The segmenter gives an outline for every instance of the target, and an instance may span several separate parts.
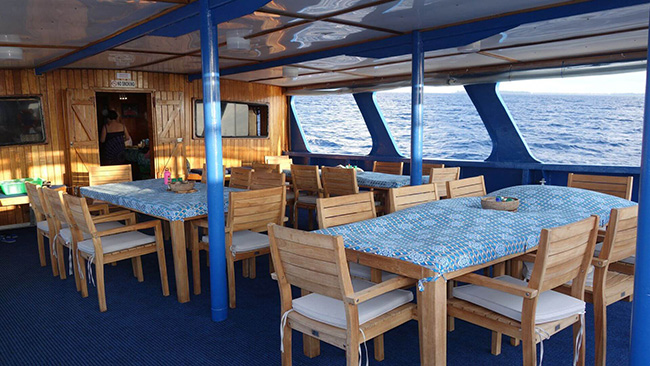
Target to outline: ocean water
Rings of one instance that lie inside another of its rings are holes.
[[[643,95],[579,95],[507,93],[501,95],[534,157],[546,163],[640,166],[643,108]],[[487,132],[468,96],[464,93],[426,93],[424,100],[424,158],[483,160],[489,156],[492,146]],[[295,98],[296,111],[313,153],[350,154],[368,154],[373,143],[352,95],[329,95],[325,96],[300,96]],[[410,156],[410,93],[379,92],[377,96],[377,102],[401,153],[406,156]]]

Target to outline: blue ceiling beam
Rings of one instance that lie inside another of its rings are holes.
[[[173,34],[182,35],[199,29],[199,1],[184,6],[104,40],[96,43],[58,59],[47,63],[36,68],[36,74],[40,75],[46,72],[61,68],[80,60],[87,58],[147,35],[160,34]],[[210,7],[215,24],[238,18],[254,11],[266,4],[269,0],[211,0]]]
[[[489,19],[421,32],[423,44],[425,52],[463,46],[524,24],[555,19],[649,3],[649,0],[591,0],[567,5],[514,14],[502,17]],[[316,60],[329,57],[344,55],[375,58],[383,58],[408,54],[411,52],[411,35],[401,35],[356,45],[346,46],[248,65],[228,68],[222,70],[222,76],[230,75]],[[189,81],[201,78],[200,74],[189,75]]]

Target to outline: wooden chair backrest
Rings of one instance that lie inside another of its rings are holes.
[[[318,166],[302,165],[295,165],[291,165],[291,176],[293,187],[296,192],[303,191],[319,194],[322,192],[322,187],[320,178],[320,174]]]
[[[61,229],[63,222],[71,225],[71,221],[67,213],[67,209],[68,208],[64,207],[63,195],[67,195],[67,193],[45,187],[42,190],[44,198],[48,203],[50,211],[50,214],[57,230]]]
[[[317,215],[320,229],[343,225],[355,222],[371,219],[376,217],[376,211],[373,193],[368,191],[352,195],[324,198],[317,199]]]
[[[583,220],[563,226],[550,229],[542,229],[534,267],[528,286],[541,292],[555,288],[573,279],[571,295],[583,299],[586,276],[593,257],[598,231],[599,216],[592,216]]]
[[[637,233],[638,219],[638,205],[625,208],[616,208],[611,210],[610,218],[602,248],[598,258],[608,260],[610,264],[627,258],[636,254]]]
[[[427,175],[430,173],[431,169],[440,169],[445,168],[445,164],[424,163],[423,163],[422,165],[422,169],[423,175]]]
[[[64,201],[67,208],[67,213],[70,219],[70,225],[76,230],[92,235],[97,232],[88,208],[87,202],[84,197],[79,197],[67,194],[63,196]]]
[[[265,163],[268,164],[279,164],[280,166],[281,171],[288,170],[290,170],[293,163],[293,160],[287,155],[282,155],[278,156],[265,156]]]
[[[589,175],[569,173],[567,187],[579,188],[599,192],[630,200],[632,196],[633,178],[632,176],[613,176]]]
[[[48,212],[44,206],[44,201],[43,196],[41,191],[42,189],[41,187],[31,183],[25,183],[26,190],[31,206],[35,213],[37,221],[42,221],[46,219],[48,215]]]
[[[89,173],[89,184],[90,186],[114,183],[128,182],[132,182],[132,174],[131,165],[125,165],[96,166],[92,166],[88,169]]]
[[[486,191],[483,174],[475,177],[460,179],[461,180],[446,181],[447,189],[447,194],[448,198],[473,197],[478,197],[486,195]]]
[[[373,172],[397,175],[402,175],[403,168],[404,162],[392,162],[374,161],[373,166]]]
[[[280,166],[280,164],[269,164],[257,162],[253,162],[252,165],[253,170],[258,171],[262,171],[280,173],[282,172]]]
[[[203,166],[201,176],[201,183],[206,184],[207,182],[207,164],[204,163]],[[225,178],[225,173],[224,176]]]
[[[429,179],[429,183],[435,184],[441,197],[448,198],[447,187],[446,182],[460,179],[460,167],[456,167],[446,168],[433,168],[428,171]]]
[[[240,167],[231,167],[231,173],[229,187],[234,188],[246,189],[250,189],[250,187],[252,176],[252,169]]]
[[[318,234],[298,230],[275,225],[269,225],[270,250],[279,284],[282,303],[290,305],[292,297],[291,284],[304,290],[341,300],[353,294],[353,290],[345,253],[342,237]]]
[[[393,188],[389,189],[389,206],[388,213],[394,212],[425,203],[438,200],[439,198],[436,184],[421,184],[423,185],[411,186],[405,186],[398,188]]]
[[[226,225],[230,233],[243,230],[265,231],[268,224],[274,223],[282,226],[285,213],[286,199],[286,187],[278,187],[247,191],[237,192],[230,192],[228,216]]]
[[[277,187],[285,187],[286,178],[284,173],[253,170],[252,175],[250,189],[254,190]]]
[[[322,167],[321,174],[323,189],[326,197],[349,195],[359,193],[359,189],[356,174],[356,169],[352,169],[332,167]]]

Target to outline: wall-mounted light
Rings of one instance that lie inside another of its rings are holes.
[[[124,101],[126,101],[128,99],[126,95],[127,94],[119,94],[119,100]]]
[[[250,50],[250,40],[244,37],[252,32],[249,30],[231,30],[227,32],[226,40],[227,42],[227,50]]]
[[[20,43],[21,41],[20,36],[16,35],[0,35],[0,59],[7,60],[23,60],[23,49],[19,47],[1,47],[2,43]]]
[[[286,78],[295,78],[299,76],[299,69],[295,67],[286,66],[282,68],[282,76]]]

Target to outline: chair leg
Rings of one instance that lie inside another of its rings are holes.
[[[376,361],[383,361],[385,357],[384,346],[384,335],[382,334],[373,339],[374,349],[374,357]]]
[[[447,331],[452,333],[455,329],[455,318],[451,316],[447,316]],[[455,285],[455,281],[451,280],[450,280],[448,281],[447,282],[447,298],[449,299],[453,297],[453,288]]]
[[[50,257],[50,261],[51,263],[53,276],[59,276],[59,270],[57,260],[54,254],[54,250],[51,249],[52,246],[50,240],[52,240],[48,238],[48,244],[50,247],[49,251]],[[38,243],[39,246],[43,245],[44,247],[44,240],[45,236],[44,234],[39,232],[37,235],[37,239]]]
[[[585,366],[586,348],[586,334],[585,327],[582,327],[580,321],[573,324],[573,335],[574,345],[576,345],[577,337],[581,332],[581,343],[580,347],[578,351],[578,362],[575,364],[578,366]],[[584,325],[584,314],[579,316],[582,317],[582,322]]]
[[[168,221],[164,221],[162,222],[163,236],[164,240],[170,240],[171,238],[170,230],[170,226]]]
[[[594,307],[595,329],[595,346],[596,344],[595,363],[596,366],[606,366],[606,355],[607,333],[607,310],[604,301],[594,293]]]
[[[510,340],[510,342],[511,346],[515,347],[519,346],[520,342],[520,340],[516,338],[511,337]]]
[[[268,257],[269,261],[269,274],[271,274],[275,272],[273,261],[270,254],[269,255]]]
[[[117,262],[112,262],[111,265],[112,266],[114,267],[117,266]]]
[[[358,343],[354,342],[356,343],[350,343],[346,345],[346,366],[358,366],[359,362],[359,350]]]
[[[135,258],[131,258],[132,270],[133,276],[137,278],[137,270],[136,265]]]
[[[99,261],[100,260],[95,259],[95,270],[96,274],[95,275],[98,299],[99,304],[100,312],[104,312],[107,311],[107,307],[105,291],[104,274],[104,266],[103,262]]]
[[[159,225],[155,229],[156,244],[157,250],[157,254],[159,265],[159,270],[160,274],[162,291],[164,296],[170,296],[168,278],[165,255],[164,244],[161,231]]]
[[[227,254],[227,273],[228,279],[229,301],[229,307],[233,309],[236,308],[236,302],[235,283],[234,262],[231,256]]]
[[[41,267],[47,266],[46,265],[46,259],[45,252],[43,235],[39,232],[37,230],[37,239],[39,258]]]
[[[288,320],[284,327],[283,332],[283,339],[281,340],[283,345],[282,360],[282,366],[292,366],[292,330],[289,325]]]
[[[55,243],[55,244],[57,256],[57,266],[59,270],[59,273],[60,279],[64,280],[67,278],[66,273],[65,259],[64,254],[63,245],[59,242]]]
[[[249,258],[249,278],[251,279],[255,279],[256,277],[256,257],[251,257],[253,258]]]
[[[293,225],[294,229],[298,229],[298,219],[299,209],[297,205],[298,204],[294,204],[293,211],[293,217],[294,217],[293,221]]]
[[[313,230],[314,222],[314,210],[310,208],[309,210],[308,208],[308,227],[311,232]]]
[[[527,336],[529,337],[524,336],[522,341],[523,357],[523,366],[535,366],[537,362],[536,359],[536,345],[534,340],[534,336]]]
[[[76,274],[80,276],[81,294],[83,298],[89,297],[88,296],[88,280],[86,266],[86,261],[84,257],[80,255],[79,256],[78,268],[75,268]],[[76,254],[72,254],[75,255],[76,257]]]
[[[72,252],[71,258],[72,256],[73,275],[75,279],[75,284],[77,292],[81,292],[81,282],[79,274],[77,268],[78,265],[75,253],[76,253],[76,244],[72,244],[71,248],[68,249]]]
[[[136,272],[136,276],[138,280],[138,282],[143,282],[144,280],[143,270],[142,265],[141,256],[138,256],[134,258]]]
[[[249,270],[250,268],[249,259],[243,259],[242,262],[242,276],[245,278],[249,278]]]
[[[502,333],[494,331],[492,331],[491,334],[491,351],[492,355],[500,355],[501,351],[502,339]]]
[[[192,260],[193,280],[194,294],[197,295],[201,294],[200,261],[200,253],[198,239],[198,228],[193,228],[192,233],[191,246]]]

